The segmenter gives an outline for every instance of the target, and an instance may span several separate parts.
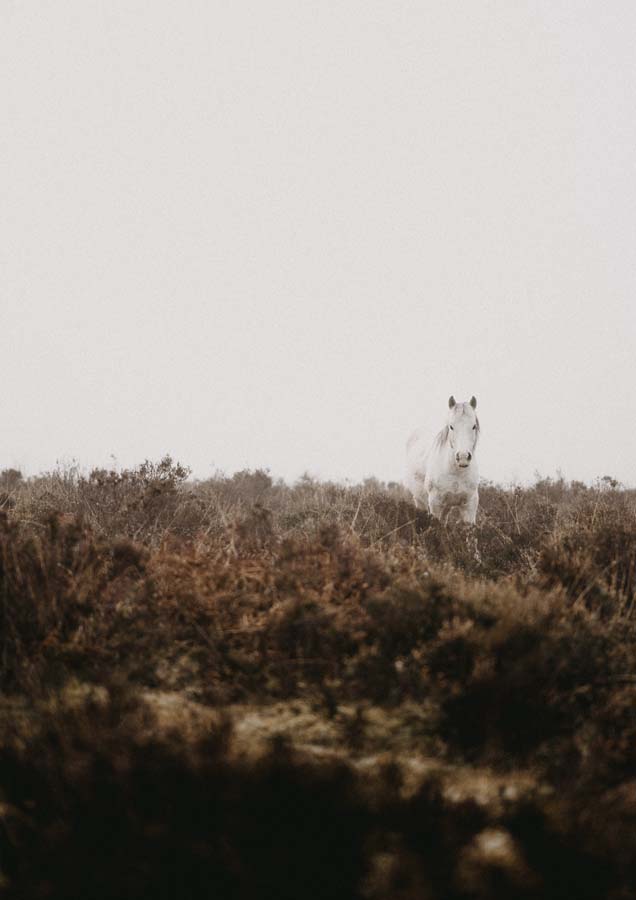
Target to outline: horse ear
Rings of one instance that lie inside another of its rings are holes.
[[[454,396],[451,395],[448,402],[448,406],[452,409],[456,404],[456,402]]]
[[[470,402],[471,407],[474,409],[475,409],[477,405],[477,401],[475,396],[472,396]]]

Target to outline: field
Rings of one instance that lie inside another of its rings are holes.
[[[483,485],[477,528],[441,524],[415,509],[400,486],[372,481],[349,487],[304,478],[290,487],[257,470],[193,483],[184,468],[168,458],[123,472],[63,470],[28,479],[8,469],[0,477],[0,896],[16,900],[36,898],[216,898],[296,900],[417,900],[634,898],[636,882],[636,495],[606,477],[591,486],[544,478],[528,488]]]

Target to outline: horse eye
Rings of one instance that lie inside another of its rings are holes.
[[[451,424],[450,426],[450,430],[454,430],[454,428]]]
[[[476,430],[476,425],[473,425],[473,430]]]

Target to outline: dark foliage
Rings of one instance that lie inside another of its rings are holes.
[[[274,898],[318,900],[335,897],[360,898],[430,897],[434,900],[485,898],[576,898],[626,897],[636,866],[636,849],[622,828],[633,824],[634,788],[606,794],[532,795],[489,805],[451,796],[442,773],[431,773],[414,793],[404,796],[396,766],[386,765],[371,784],[344,761],[322,762],[305,759],[280,740],[257,759],[233,756],[231,725],[221,717],[188,740],[177,731],[160,733],[151,711],[127,690],[112,685],[109,691],[69,704],[37,709],[37,726],[31,725],[26,746],[24,723],[6,729],[0,750],[0,780],[4,791],[0,839],[4,897],[23,900],[47,897],[69,900],[117,898]]]

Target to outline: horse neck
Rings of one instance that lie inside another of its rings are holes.
[[[454,452],[451,446],[448,434],[440,449],[441,453],[441,458],[443,462],[444,470],[449,473],[455,473],[456,469],[454,456]]]

